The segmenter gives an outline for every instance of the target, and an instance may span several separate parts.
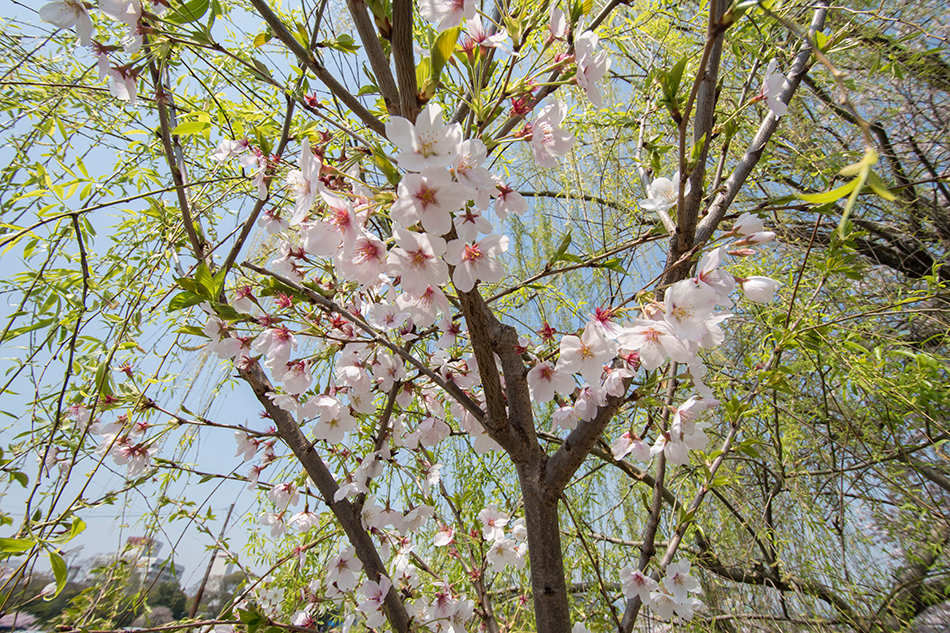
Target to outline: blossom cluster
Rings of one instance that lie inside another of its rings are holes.
[[[136,103],[138,71],[132,64],[112,64],[109,55],[117,46],[109,46],[93,40],[94,25],[86,4],[80,0],[55,0],[42,6],[38,12],[42,20],[60,28],[74,28],[82,46],[92,46],[97,62],[97,68],[100,82],[108,80],[111,94],[116,98],[132,106]],[[145,8],[140,0],[99,0],[99,10],[107,17],[129,29],[121,40],[121,47],[127,55],[135,55],[140,51],[146,30],[142,18],[161,15],[167,8],[168,0],[149,0]]]
[[[642,604],[650,608],[657,617],[663,620],[676,619],[686,621],[690,620],[696,611],[702,610],[704,606],[700,600],[690,595],[702,591],[698,580],[689,575],[691,565],[687,560],[667,565],[665,577],[659,583],[639,570],[626,565],[620,572],[623,595],[629,600],[639,596]]]

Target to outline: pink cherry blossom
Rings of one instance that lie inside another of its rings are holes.
[[[576,79],[579,87],[584,89],[589,99],[594,106],[599,107],[603,104],[602,94],[596,83],[605,75],[611,64],[606,51],[594,52],[599,40],[598,36],[591,31],[585,31],[575,40],[575,57],[577,61],[577,68]]]
[[[490,235],[475,243],[465,243],[460,240],[454,240],[447,245],[444,260],[455,267],[452,278],[455,285],[460,292],[470,292],[478,279],[492,284],[498,282],[504,277],[504,267],[497,258],[502,253],[508,250],[509,237],[500,235]]]
[[[478,516],[483,525],[482,531],[484,539],[488,541],[496,541],[504,537],[504,526],[508,525],[509,516],[499,511],[494,504],[490,504],[479,512]]]
[[[521,217],[528,209],[527,202],[523,196],[503,182],[496,178],[495,180],[497,192],[495,207],[495,212],[499,219],[504,220],[510,212]]]
[[[385,598],[392,586],[391,581],[385,576],[381,576],[379,582],[369,581],[364,582],[361,587],[361,591],[366,599],[358,605],[357,610],[364,614],[366,618],[366,626],[372,628],[377,627],[383,624],[386,618],[383,608]]]
[[[297,349],[297,339],[284,325],[266,330],[258,336],[253,345],[255,351],[266,356],[265,366],[273,372],[279,368],[283,369],[289,360],[290,354]]]
[[[445,252],[445,241],[440,237],[417,233],[396,227],[393,231],[397,246],[390,250],[387,259],[390,275],[401,276],[403,289],[415,297],[421,296],[430,286],[439,287],[448,280],[448,269],[441,257]]]
[[[559,128],[567,113],[567,106],[559,100],[541,109],[531,127],[532,134],[531,141],[535,160],[540,167],[552,168],[557,166],[557,157],[566,154],[571,148],[575,140],[571,134]]]
[[[588,323],[580,337],[569,335],[562,338],[560,346],[560,356],[557,362],[557,368],[570,374],[579,373],[590,385],[600,386],[605,363],[615,357],[618,348],[616,343],[606,338],[594,324]]]
[[[566,396],[571,394],[575,387],[575,383],[569,372],[559,371],[551,362],[545,361],[539,363],[528,372],[527,379],[530,395],[533,401],[540,403],[548,402],[554,399],[556,393]]]
[[[391,217],[402,226],[407,228],[421,222],[425,230],[436,235],[443,235],[449,231],[452,225],[452,214],[461,209],[468,197],[466,188],[451,180],[449,173],[443,169],[431,167],[425,169],[420,173],[407,173],[397,187],[398,198],[391,207]]]
[[[649,605],[651,602],[650,592],[655,591],[659,588],[659,584],[653,579],[628,565],[621,570],[620,575],[624,597],[629,600],[638,595],[643,603]]]
[[[628,432],[622,435],[611,444],[611,451],[615,460],[623,459],[628,453],[635,461],[645,462],[649,462],[651,458],[650,446],[636,435]]]

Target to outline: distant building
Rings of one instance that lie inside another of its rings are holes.
[[[206,590],[213,592],[217,592],[221,590],[224,578],[232,574],[234,569],[234,564],[228,557],[226,552],[218,550],[215,553],[207,583]]]
[[[119,554],[97,556],[92,560],[95,567],[107,566],[118,560],[123,560],[131,565],[143,584],[149,585],[167,582],[177,582],[182,576],[184,568],[176,563],[172,557],[161,559],[159,553],[163,547],[162,543],[150,537],[132,536],[127,539],[125,547]]]

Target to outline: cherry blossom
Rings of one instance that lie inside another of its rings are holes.
[[[501,572],[505,570],[507,566],[512,565],[518,569],[524,568],[525,562],[524,557],[527,551],[527,545],[524,543],[518,544],[513,539],[507,538],[501,538],[493,542],[493,543],[486,556],[494,572]]]
[[[358,605],[357,610],[366,616],[366,626],[371,628],[380,626],[384,623],[386,617],[383,608],[386,595],[392,587],[391,581],[386,576],[381,576],[378,583],[370,580],[364,582],[360,589],[366,599]]]
[[[719,268],[725,256],[725,247],[719,247],[705,254],[697,265],[697,280],[713,289],[716,293],[718,303],[724,303],[735,286],[735,278],[730,274],[723,271]]]
[[[429,104],[421,111],[414,125],[403,117],[393,117],[386,125],[386,136],[400,151],[395,157],[399,166],[411,172],[421,172],[426,166],[447,167],[453,163],[458,147],[462,140],[462,132],[459,124],[444,124],[442,118],[442,108],[436,104]]]
[[[268,159],[259,148],[254,148],[251,152],[240,157],[239,162],[242,168],[252,171],[251,183],[257,188],[257,196],[259,200],[266,200],[268,196],[267,178]]]
[[[476,15],[477,5],[475,0],[420,0],[418,4],[420,13],[430,22],[436,25],[437,30],[442,31],[457,26],[461,23],[463,17],[467,20],[473,20]]]
[[[335,398],[325,395],[320,395],[313,399],[313,405],[319,412],[319,419],[312,429],[315,439],[326,441],[331,444],[339,444],[343,440],[345,433],[356,428],[357,421],[351,414],[348,407],[344,406]]]
[[[299,161],[299,169],[291,170],[287,176],[287,183],[295,199],[295,205],[294,212],[289,222],[291,226],[297,225],[305,219],[313,204],[317,193],[324,188],[319,181],[319,175],[322,165],[320,159],[315,156],[310,147],[309,140],[306,136],[301,144],[301,155]]]
[[[397,191],[398,198],[391,207],[391,217],[403,227],[410,227],[420,222],[425,230],[436,235],[442,235],[448,232],[452,225],[452,214],[461,209],[468,196],[464,187],[452,181],[448,172],[438,168],[425,168],[421,173],[407,173],[398,186]]]
[[[648,211],[661,212],[665,212],[674,207],[678,204],[680,174],[678,170],[674,175],[672,180],[665,178],[658,178],[653,181],[648,188],[649,198],[639,201],[641,207]],[[689,194],[692,185],[687,180],[684,190],[684,197]]]
[[[279,233],[289,227],[289,223],[279,215],[279,210],[271,208],[264,210],[258,219],[257,225],[265,230],[270,235],[274,235]],[[265,196],[266,198],[266,189]]]
[[[569,335],[562,338],[560,345],[560,354],[557,364],[557,370],[569,373],[580,373],[585,380],[592,385],[600,385],[605,363],[609,362],[616,355],[618,348],[616,343],[603,336],[598,328],[589,322],[580,337]]]
[[[232,158],[240,156],[249,151],[250,147],[249,141],[245,139],[234,140],[224,139],[219,144],[216,149],[209,157],[209,158],[218,162],[224,162]]]
[[[508,53],[512,52],[503,44],[508,37],[508,32],[504,29],[498,29],[494,34],[490,34],[484,25],[481,19],[473,19],[469,18],[466,27],[467,34],[472,43],[472,46],[477,46],[483,49],[492,48],[499,48]]]
[[[448,269],[441,257],[445,252],[445,241],[440,237],[417,233],[396,227],[393,231],[397,246],[389,251],[387,258],[389,274],[402,277],[402,288],[416,298],[420,296],[431,286],[436,287],[448,281]]]
[[[678,362],[687,362],[691,356],[683,342],[678,338],[669,324],[665,322],[640,319],[635,319],[633,325],[622,333],[618,338],[621,347],[639,352],[642,366],[648,370],[656,369],[670,358]]]
[[[326,583],[328,586],[332,584],[342,591],[349,591],[353,589],[357,586],[357,578],[356,574],[362,569],[362,565],[356,557],[354,548],[348,546],[339,553],[330,563],[326,577]]]
[[[487,190],[494,186],[491,175],[488,170],[480,166],[487,156],[487,148],[480,139],[466,139],[459,144],[453,170],[458,183],[474,190]]]
[[[366,313],[366,319],[369,324],[378,329],[387,331],[397,329],[403,325],[409,316],[408,312],[399,309],[396,305],[385,303],[375,303],[368,306]]]
[[[627,432],[622,435],[611,444],[611,452],[614,459],[619,460],[630,454],[634,460],[642,462],[649,462],[651,458],[651,454],[650,447],[641,439],[637,435]]]
[[[579,87],[584,89],[593,106],[600,107],[603,103],[602,93],[595,83],[605,75],[609,68],[610,62],[606,51],[594,52],[599,40],[598,36],[591,31],[585,31],[575,40],[575,55],[577,62],[577,68],[576,79]]]
[[[509,517],[497,509],[494,504],[490,504],[479,512],[478,516],[483,525],[482,531],[484,539],[488,541],[496,541],[504,537],[504,532],[503,528],[508,524]]]
[[[736,234],[745,236],[764,231],[764,222],[757,216],[746,211],[738,217],[733,225],[731,232]]]
[[[788,105],[781,101],[781,94],[786,78],[782,73],[777,71],[777,59],[773,58],[770,62],[767,69],[765,79],[760,90],[760,98],[765,99],[770,110],[775,117],[779,118],[787,113]]]
[[[530,395],[533,401],[541,403],[553,400],[556,392],[566,396],[571,394],[575,388],[575,384],[569,372],[559,371],[552,363],[545,361],[537,364],[527,373],[527,379]]]
[[[290,354],[297,349],[297,341],[295,336],[284,326],[266,329],[255,341],[252,347],[257,352],[266,356],[265,366],[272,371],[276,371],[277,367],[283,369],[289,360]]]
[[[289,482],[285,482],[274,486],[268,493],[267,496],[281,511],[285,510],[292,505],[296,505],[299,501],[299,493],[295,485]]]
[[[665,305],[665,319],[679,338],[694,341],[700,339],[706,331],[703,322],[719,301],[719,297],[715,289],[694,279],[686,279],[678,282],[668,289],[664,297]]]
[[[665,576],[662,583],[664,589],[672,595],[677,602],[686,602],[688,592],[695,593],[702,591],[699,581],[689,575],[691,564],[687,561],[682,561],[677,563],[672,563],[667,567]]]
[[[504,277],[504,268],[497,257],[508,249],[509,237],[499,235],[489,235],[478,242],[472,243],[465,243],[460,240],[454,240],[447,245],[444,260],[455,267],[452,277],[455,286],[462,292],[469,292],[474,288],[475,282],[479,280],[489,283],[497,283]]]
[[[521,217],[528,209],[527,202],[523,196],[499,179],[495,177],[495,185],[498,192],[495,203],[495,212],[499,219],[504,220],[510,212]]]
[[[235,456],[241,455],[243,452],[244,457],[244,461],[249,461],[255,456],[260,447],[260,442],[255,438],[251,438],[247,432],[238,430],[234,432],[234,437],[237,444],[237,449]]]
[[[454,540],[455,531],[450,525],[440,525],[439,529],[433,539],[433,545],[437,547],[442,547],[451,544]]]
[[[659,589],[659,584],[653,579],[628,565],[621,570],[620,575],[624,597],[629,600],[639,595],[642,602],[648,606],[652,601],[650,593]]]
[[[540,110],[537,117],[531,127],[531,142],[535,160],[539,166],[550,168],[557,167],[557,157],[566,154],[571,148],[575,140],[571,134],[559,128],[567,113],[566,105],[558,100]]]
[[[772,301],[776,290],[781,283],[764,276],[753,276],[751,277],[739,280],[741,288],[746,298],[756,303],[768,303]]]
[[[557,3],[553,3],[551,7],[549,26],[549,41],[556,39],[563,39],[568,35],[569,27],[566,14],[558,7]]]
[[[302,360],[292,362],[288,362],[285,366],[286,370],[282,375],[280,379],[286,392],[292,394],[301,394],[308,390],[312,381],[309,365],[306,361]]]
[[[93,25],[89,14],[81,0],[58,0],[42,5],[39,11],[40,19],[59,28],[74,28],[82,46],[89,46],[91,42],[91,36]]]
[[[262,513],[259,519],[259,524],[270,527],[270,532],[272,537],[277,538],[283,535],[286,531],[287,527],[283,520],[283,514],[267,513]]]

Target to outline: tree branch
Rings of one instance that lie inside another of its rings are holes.
[[[366,109],[359,100],[334,78],[332,74],[305,49],[293,36],[282,21],[271,9],[266,0],[250,0],[251,3],[271,29],[275,35],[298,59],[307,68],[355,115],[368,127],[381,136],[385,137],[385,127],[382,122]]]

